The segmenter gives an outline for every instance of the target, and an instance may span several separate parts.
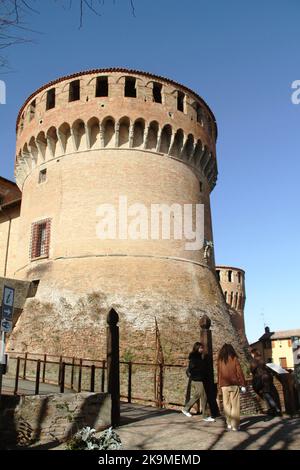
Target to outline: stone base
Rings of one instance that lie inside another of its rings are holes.
[[[60,394],[14,397],[3,397],[0,412],[0,441],[2,446],[7,447],[18,445],[19,446],[27,446],[37,443],[42,444],[46,444],[64,441],[69,439],[79,430],[86,426],[90,426],[98,431],[109,427],[111,423],[111,399],[109,394],[100,393],[96,394],[92,393],[77,393],[75,394]]]

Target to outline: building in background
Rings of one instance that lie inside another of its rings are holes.
[[[21,203],[21,192],[15,183],[0,176],[0,277],[13,277],[16,267],[16,255],[18,240],[19,223]]]
[[[265,332],[259,339],[258,341],[251,344],[250,347],[258,349],[263,356],[265,362],[272,362],[279,365],[284,368],[289,369],[294,369],[295,365],[300,364],[300,329],[288,330],[273,332],[271,332],[269,327],[265,327]]]

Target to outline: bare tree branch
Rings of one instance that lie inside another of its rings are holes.
[[[25,21],[32,13],[39,14],[39,11],[31,5],[32,0],[0,0],[0,50],[16,45],[33,41],[28,37],[28,33],[38,33],[30,29]],[[80,0],[79,5],[79,29],[83,28],[85,8],[101,18],[102,15],[100,11],[106,0]],[[131,12],[133,17],[136,17],[134,0],[129,0]],[[6,58],[0,55],[0,68],[6,66],[7,62]],[[61,4],[64,9],[63,0],[54,0],[56,4]],[[69,0],[69,10],[71,10],[73,6],[73,0]],[[116,4],[116,0],[112,0],[114,5]]]

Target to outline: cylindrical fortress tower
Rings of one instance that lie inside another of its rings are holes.
[[[35,281],[38,286],[36,298],[28,301],[10,340],[10,347],[33,350],[99,358],[104,349],[105,313],[113,305],[120,315],[121,354],[154,359],[155,341],[155,317],[161,334],[163,348],[167,358],[184,357],[192,342],[199,337],[199,317],[205,313],[211,317],[216,349],[226,340],[241,347],[215,274],[210,199],[217,178],[216,145],[217,129],[214,116],[205,102],[193,91],[168,79],[143,72],[121,69],[99,69],[61,78],[46,85],[30,96],[22,107],[17,120],[17,149],[15,171],[17,183],[22,192],[17,278]],[[153,203],[177,206],[204,204],[204,245],[197,249],[186,249],[186,237],[176,238],[172,228],[170,237],[126,237],[120,227],[125,211],[131,220],[136,213],[138,203],[151,213]],[[116,229],[116,238],[100,239],[99,227],[102,204],[117,209],[110,221]]]
[[[237,313],[234,316],[234,324],[237,330],[241,333],[245,335],[244,312],[245,303],[246,299],[245,284],[245,272],[243,269],[234,267],[226,266],[216,266],[217,277],[218,277],[226,302],[230,308],[232,310]]]

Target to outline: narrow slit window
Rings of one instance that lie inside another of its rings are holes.
[[[35,117],[36,105],[36,100],[33,100],[30,105],[29,110],[29,121],[30,121]]]
[[[200,193],[204,192],[203,191],[203,184],[200,180],[199,185]]]
[[[220,270],[216,270],[217,278],[219,282],[220,280]]]
[[[241,283],[241,274],[239,271],[237,275],[238,277],[238,283]]]
[[[132,77],[126,77],[125,80],[125,87],[124,94],[125,92],[125,97],[132,97],[136,98],[136,79]]]
[[[232,282],[232,272],[230,269],[228,272],[228,282]]]
[[[108,77],[98,77],[96,81],[96,97],[103,97],[108,96]]]
[[[47,110],[49,110],[55,107],[56,96],[55,93],[55,88],[53,88],[47,91],[46,109]]]
[[[47,169],[44,169],[40,171],[39,174],[39,184],[46,182],[47,178]]]
[[[75,80],[71,82],[69,86],[69,102],[80,100],[80,80]]]
[[[203,112],[201,107],[197,102],[196,107],[197,122],[200,123],[202,126],[203,124]]]
[[[185,94],[180,91],[178,91],[177,94],[177,110],[181,111],[182,113],[184,110],[184,98]]]
[[[159,83],[153,83],[153,101],[157,103],[162,103],[162,92],[161,94],[162,89],[162,85]]]

